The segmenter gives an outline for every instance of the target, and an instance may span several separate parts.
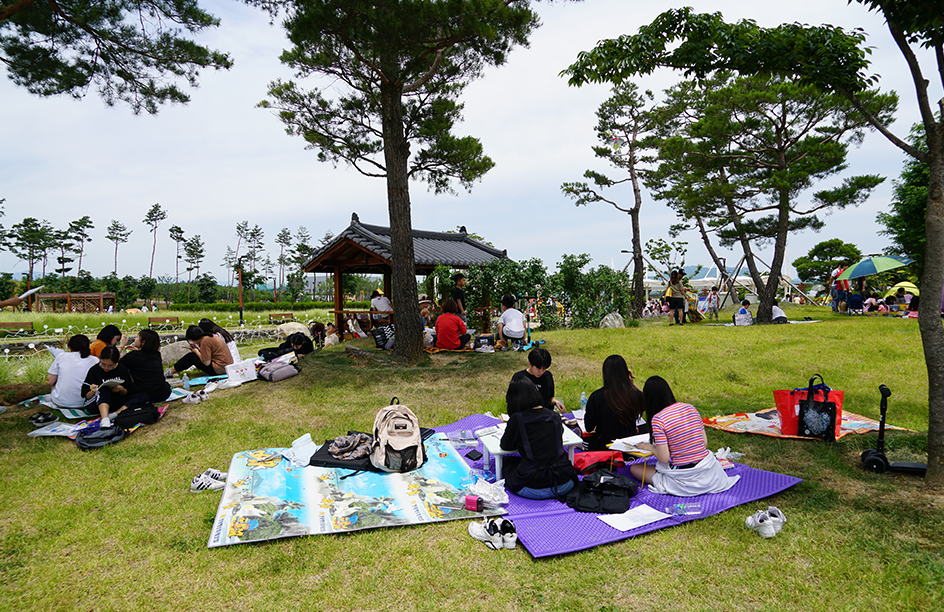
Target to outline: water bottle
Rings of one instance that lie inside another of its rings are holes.
[[[187,374],[184,374],[182,378],[183,388],[187,391],[191,390],[190,389],[190,380]]]
[[[700,502],[692,502],[690,503],[678,503],[665,508],[665,513],[674,516],[679,516],[701,514],[702,510]]]
[[[587,397],[585,392],[582,392],[580,396],[580,410],[585,411],[587,406]]]

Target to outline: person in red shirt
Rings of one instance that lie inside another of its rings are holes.
[[[468,342],[470,338],[464,322],[456,315],[458,308],[455,300],[449,299],[442,304],[442,314],[436,319],[435,326],[437,336],[436,347],[449,350],[457,350],[463,348]]]

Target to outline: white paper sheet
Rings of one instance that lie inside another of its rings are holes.
[[[37,287],[25,292],[18,296],[19,299],[23,299],[30,295],[35,293],[39,291],[44,288],[44,285],[40,285],[42,286]]]
[[[624,513],[620,514],[615,514],[599,515],[598,518],[617,530],[625,532],[642,526],[651,523],[670,517],[670,515],[644,504],[631,509]]]
[[[616,440],[608,447],[612,450],[632,453],[637,456],[650,456],[652,453],[648,451],[637,448],[636,445],[641,442],[649,442],[649,434],[647,433]]]

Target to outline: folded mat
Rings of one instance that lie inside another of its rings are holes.
[[[775,437],[801,439],[817,439],[794,435],[781,434],[779,418],[776,407],[754,413],[742,413],[713,417],[703,418],[704,426],[733,433],[752,433]],[[879,430],[879,421],[850,412],[843,411],[838,439],[850,434],[862,434]],[[908,431],[907,429],[886,424],[886,430],[897,430]]]
[[[577,512],[561,502],[554,500],[529,500],[509,493],[510,502],[506,508],[517,529],[519,542],[536,558],[575,552],[716,514],[728,509],[773,495],[801,482],[800,478],[760,470],[736,463],[727,473],[741,475],[739,482],[726,492],[689,498],[655,494],[646,489],[638,492],[632,502],[632,508],[645,504],[659,511],[680,501],[701,502],[702,514],[663,519],[625,532],[617,530],[599,519],[597,514]],[[483,415],[473,415],[435,430],[446,433],[464,429],[475,430],[497,424],[498,419]],[[482,460],[472,461],[466,458],[473,468],[483,469]],[[629,475],[629,466],[616,471]]]

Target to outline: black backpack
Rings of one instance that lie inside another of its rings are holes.
[[[89,450],[99,448],[109,444],[123,440],[127,435],[126,429],[113,424],[111,427],[101,428],[95,431],[87,432],[83,430],[78,433],[75,439],[77,446],[83,450]]]
[[[637,485],[635,481],[621,474],[615,473],[605,469],[601,469],[585,477],[567,494],[566,501],[567,505],[580,512],[606,513],[611,514],[626,512],[629,508],[631,498],[635,495]]]
[[[116,415],[112,422],[113,424],[127,430],[132,428],[139,424],[143,424],[147,425],[156,423],[160,416],[156,407],[151,403],[134,406],[130,406]]]

